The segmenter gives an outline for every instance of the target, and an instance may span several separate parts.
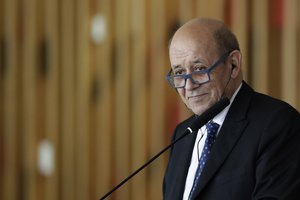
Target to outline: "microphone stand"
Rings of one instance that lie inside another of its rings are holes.
[[[166,151],[176,143],[180,140],[186,136],[190,133],[192,133],[192,130],[190,129],[186,129],[189,131],[185,131],[185,133],[180,137],[175,140],[170,144],[154,156],[148,161],[139,168],[129,176],[126,178],[116,186],[110,191],[104,195],[104,196],[99,199],[102,200],[103,200],[120,187],[130,179],[138,173],[148,165],[151,163],[158,157]]]
[[[195,132],[192,130],[197,130],[204,125],[211,119],[225,108],[230,102],[228,98],[223,98],[212,106],[201,115],[197,117],[195,121],[191,124],[191,126],[187,128],[185,132],[179,137],[158,153],[129,176],[122,181],[116,186],[102,197],[98,200],[103,200],[111,194],[129,180],[157,158],[176,143],[180,140],[187,136],[189,134]]]

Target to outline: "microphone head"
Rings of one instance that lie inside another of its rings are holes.
[[[209,108],[194,120],[190,127],[193,130],[191,131],[195,131],[202,127],[204,125],[215,116],[219,113],[226,107],[230,104],[230,102],[229,98],[225,97],[224,97]]]

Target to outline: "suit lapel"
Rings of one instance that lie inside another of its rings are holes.
[[[242,134],[248,122],[245,118],[246,114],[253,90],[244,82],[242,87],[231,106],[231,107],[225,119],[213,148],[204,168],[200,178],[200,181],[193,196],[196,197],[203,189],[213,177],[218,170],[226,160],[228,156]]]

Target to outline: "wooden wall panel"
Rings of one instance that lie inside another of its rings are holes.
[[[196,17],[196,11],[195,0],[177,0],[179,1],[178,5],[179,9],[179,19],[181,24],[183,24],[190,19],[194,17]]]
[[[75,150],[75,113],[76,115],[75,108],[75,71],[76,67],[75,56],[75,49],[76,45],[75,34],[75,8],[74,1],[70,0],[65,0],[60,2],[61,10],[60,16],[62,16],[61,25],[61,35],[60,39],[61,43],[61,69],[60,73],[61,85],[60,99],[61,103],[61,139],[60,155],[61,187],[61,199],[76,199],[75,182],[76,184],[75,173],[76,173],[75,168],[75,157],[76,159]]]
[[[131,0],[132,10],[130,18],[130,26],[131,30],[130,35],[130,39],[132,46],[132,54],[130,55],[132,60],[131,64],[132,68],[130,86],[132,91],[131,94],[131,128],[131,151],[132,161],[131,172],[132,172],[139,168],[142,164],[146,162],[147,157],[147,136],[148,132],[147,127],[147,100],[147,74],[146,74],[148,66],[146,62],[147,48],[146,49],[147,41],[146,34],[147,30],[146,23],[147,25],[146,16],[147,13],[145,0]],[[147,193],[146,170],[141,173],[132,180],[131,191],[131,199],[136,200],[143,199],[147,200],[148,195]]]
[[[112,30],[114,30],[114,20],[112,10],[112,2],[109,0],[105,0],[98,3],[97,9],[105,21],[104,22],[105,37],[96,49],[95,64],[96,65],[99,89],[99,98],[96,117],[95,121],[97,121],[95,137],[97,139],[96,152],[96,161],[97,159],[96,170],[96,194],[100,197],[113,188],[113,179],[114,175],[113,164],[114,161],[113,156],[114,143],[113,138],[113,131],[116,123],[114,119],[114,99],[113,92],[115,80],[114,68],[115,58],[113,53],[114,47],[113,39],[115,34]]]
[[[76,200],[86,199],[90,199],[89,194],[89,186],[90,188],[89,179],[89,164],[90,160],[89,153],[89,113],[90,91],[90,79],[89,72],[91,71],[89,59],[90,49],[89,50],[90,33],[89,1],[76,0],[76,16],[75,20],[76,24],[76,38],[77,44],[75,53],[76,57],[75,62],[76,60],[75,68],[76,66],[75,83],[76,88],[75,95],[76,112],[75,127],[76,132],[75,139],[76,137],[75,146],[75,160],[76,186],[75,184],[76,192]]]
[[[115,166],[114,176],[115,175],[114,183],[116,184],[128,176],[131,171],[132,162],[132,158],[130,154],[131,141],[131,136],[130,101],[130,95],[131,91],[130,89],[131,67],[131,49],[129,37],[130,35],[130,23],[129,19],[130,7],[130,0],[115,0],[115,19],[113,23],[116,34],[114,39],[116,51],[114,71],[115,95],[115,108],[114,113],[115,117],[114,132],[114,153],[113,157]],[[123,186],[119,191],[115,193],[115,198],[127,200],[131,198],[130,189],[131,181],[129,183]]]
[[[58,11],[59,6],[58,1],[49,0],[45,0],[44,8],[45,12],[45,36],[47,44],[46,57],[47,76],[45,82],[45,137],[53,146],[54,150],[53,167],[54,167],[52,173],[46,177],[45,184],[45,190],[43,199],[48,200],[59,199],[60,189],[60,184],[59,180],[60,176],[59,170],[59,157],[60,151],[59,144],[60,133],[59,124],[61,119],[59,112],[59,70],[60,66],[59,59],[60,50],[59,45],[60,41],[59,40],[59,9]]]
[[[264,93],[268,92],[268,48],[268,2],[266,1],[254,0],[252,4],[253,8],[252,13],[253,18],[252,19],[252,39],[253,37],[252,44],[252,54],[253,58],[252,63],[253,63],[252,68],[252,77],[253,77],[251,81],[254,88],[259,91]]]
[[[167,9],[168,5],[163,1],[158,0],[154,0],[149,4],[150,8],[149,19],[150,17],[150,31],[149,29],[150,45],[149,60],[150,64],[149,71],[150,71],[149,78],[150,82],[149,89],[149,134],[148,138],[149,144],[149,152],[153,155],[163,148],[165,145],[164,137],[166,133],[165,130],[165,98],[165,89],[166,83],[164,78],[168,68],[166,62],[166,46],[168,43],[167,39],[165,19],[167,15]],[[161,199],[162,196],[160,192],[162,188],[162,182],[165,164],[164,159],[166,155],[156,160],[154,164],[150,165],[148,169],[149,173],[148,187],[149,191],[149,199]]]
[[[22,10],[23,14],[22,23],[24,24],[23,29],[22,64],[22,125],[23,133],[21,137],[22,155],[22,197],[26,200],[37,200],[37,180],[36,165],[37,155],[36,151],[37,147],[37,140],[36,136],[37,132],[36,129],[37,127],[36,120],[37,122],[36,97],[37,66],[36,59],[37,33],[37,29],[36,0],[27,0],[26,2],[24,1]]]
[[[5,118],[4,109],[4,83],[5,85],[4,78],[4,71],[3,71],[5,64],[4,51],[6,51],[4,46],[4,32],[5,30],[4,25],[5,27],[4,18],[5,14],[4,9],[4,4],[0,2],[0,163],[1,161],[0,168],[0,180],[3,180],[4,178],[5,165],[4,158],[5,153],[4,150],[4,143],[5,145],[4,139],[5,141],[4,131],[5,121],[4,123]],[[3,198],[4,194],[4,188],[3,181],[0,181],[0,198]]]
[[[212,0],[208,1],[204,0],[198,0],[197,3],[197,16],[206,17],[212,17],[218,19],[224,20],[224,6],[225,0]]]
[[[191,114],[183,104],[174,90],[168,87],[165,76],[169,68],[168,51],[169,40],[179,25],[196,16],[213,17],[227,21],[239,39],[243,55],[243,65],[244,77],[256,90],[269,94],[275,94],[300,109],[300,92],[298,88],[300,71],[297,67],[299,49],[299,14],[300,4],[295,0],[276,1],[242,0],[176,0],[105,0],[99,1],[63,0],[1,0],[0,5],[0,39],[5,46],[5,68],[0,65],[0,111],[2,111],[0,119],[0,158],[1,182],[0,198],[7,200],[27,199],[34,200],[97,199],[106,193],[169,143],[172,132],[178,122]],[[162,182],[168,154],[167,152],[107,199],[162,199]],[[54,147],[54,171],[48,175],[42,174],[38,167],[39,144],[45,139]],[[103,17],[104,38],[97,42],[91,37],[92,21],[96,16]],[[278,17],[275,26],[270,18],[270,12]],[[281,6],[283,2],[284,14],[280,19]],[[274,60],[273,55],[279,55]],[[272,8],[276,3],[277,9]],[[278,45],[272,44],[278,41]]]
[[[297,61],[297,24],[299,16],[297,15],[299,11],[297,10],[299,1],[295,0],[286,0],[283,5],[284,9],[283,24],[282,48],[282,73],[281,71],[282,77],[282,98],[288,102],[293,105],[297,105],[297,89],[299,92],[299,85],[297,85],[297,80],[299,76],[297,73],[298,64]]]
[[[242,58],[243,62],[242,67],[244,79],[247,81],[249,80],[249,69],[248,71],[249,64],[248,66],[249,58],[249,35],[250,37],[249,28],[249,20],[248,20],[250,12],[251,12],[251,8],[249,8],[249,2],[246,0],[231,0],[231,4],[232,8],[231,13],[231,29],[235,34],[239,41],[240,47],[242,54]]]
[[[3,192],[0,198],[3,199],[17,200],[20,196],[20,192],[18,182],[20,173],[18,169],[18,151],[19,150],[17,127],[18,123],[17,116],[17,100],[21,96],[17,93],[19,85],[18,73],[19,55],[19,50],[20,46],[17,42],[17,35],[16,31],[17,25],[17,10],[18,8],[16,0],[7,1],[3,10],[4,22],[4,41],[6,51],[3,58],[5,62],[1,69],[1,80],[3,77],[3,85],[1,85],[1,101],[3,108],[3,124],[1,136],[4,139],[1,143],[1,152],[3,152],[2,156],[3,178],[2,176],[3,183],[1,186]]]

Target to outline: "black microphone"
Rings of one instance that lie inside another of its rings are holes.
[[[222,111],[225,107],[229,105],[230,103],[229,99],[227,97],[223,98],[219,101],[209,108],[194,120],[191,124],[183,134],[183,135],[178,138],[168,145],[168,146],[163,149],[148,161],[139,168],[136,171],[126,178],[111,190],[98,200],[103,200],[111,194],[125,183],[143,169],[147,166],[162,154],[180,140],[182,139],[189,134],[194,132],[195,131],[196,131],[204,125],[215,116]]]
[[[195,131],[202,127],[204,125],[215,116],[219,113],[227,106],[231,103],[230,102],[229,98],[225,97],[223,97],[217,102],[209,108],[199,116],[197,116],[196,120],[192,123],[190,127],[192,131]]]

